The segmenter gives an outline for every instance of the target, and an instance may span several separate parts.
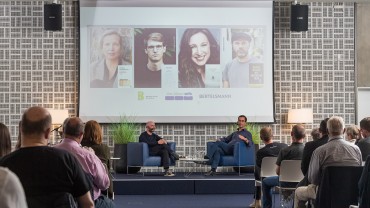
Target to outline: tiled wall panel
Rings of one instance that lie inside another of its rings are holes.
[[[354,7],[354,3],[344,3],[343,9],[334,7],[334,3],[309,3],[309,32],[290,32],[290,2],[275,3],[274,16],[274,46],[274,77],[276,124],[272,125],[275,135],[274,140],[290,143],[290,133],[291,125],[286,124],[288,109],[306,107],[313,108],[314,114],[314,124],[305,126],[309,129],[318,126],[321,120],[332,115],[344,116],[346,124],[355,123],[355,92]],[[63,1],[63,30],[59,32],[43,31],[43,7],[44,1],[9,1],[0,1],[0,121],[6,124],[11,132],[13,145],[15,144],[18,131],[18,123],[24,110],[32,105],[41,105],[48,108],[59,109],[68,109],[71,116],[77,115],[78,95],[79,40],[78,27],[78,11],[77,2],[71,1]],[[157,133],[169,140],[177,142],[178,153],[185,155],[194,154],[195,151],[204,151],[206,142],[215,138],[227,135],[230,131],[230,124],[157,124]],[[110,133],[109,125],[103,125],[105,141],[112,148],[113,142]],[[179,166],[186,167],[185,163]],[[140,131],[144,130],[143,124]]]

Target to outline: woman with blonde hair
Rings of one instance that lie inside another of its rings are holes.
[[[93,149],[96,155],[106,166],[109,172],[111,166],[110,161],[110,151],[108,146],[102,142],[103,136],[102,129],[100,125],[97,121],[93,120],[89,120],[85,125],[84,133],[83,138],[81,142],[81,144],[84,148],[84,146],[89,147]],[[110,186],[108,189],[108,197],[111,198],[113,193],[113,188],[112,179],[109,173],[110,181]]]
[[[350,142],[354,144],[358,142],[358,140],[362,139],[361,138],[361,135],[359,129],[356,125],[352,125],[348,127],[345,130],[345,137],[346,141]]]

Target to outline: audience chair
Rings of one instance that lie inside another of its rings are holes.
[[[279,182],[279,186],[275,187],[275,190],[279,191],[279,193],[281,200],[282,207],[292,207],[292,203],[294,198],[294,192],[296,188],[296,186],[304,177],[304,176],[301,170],[301,160],[283,160],[281,163],[280,169]]]
[[[149,147],[147,143],[144,143],[141,142],[137,143],[128,143],[127,148],[127,168],[132,167],[149,167],[151,166],[158,167],[162,166],[161,160],[161,156],[150,156],[149,153]],[[170,146],[171,150],[176,151],[176,143],[174,142],[168,142],[169,147]],[[170,161],[170,166],[175,166],[175,161],[171,160]],[[144,171],[142,171],[143,176],[144,175]]]
[[[329,166],[324,169],[322,177],[317,192],[316,197],[315,208],[348,208],[352,204],[357,205],[359,195],[358,184],[363,168],[362,166]]]
[[[254,143],[249,146],[248,146],[243,142],[236,142],[234,146],[233,154],[231,155],[222,155],[218,166],[231,166],[238,167],[239,171],[238,172],[240,176],[240,169],[241,167],[254,166],[255,164],[255,158]],[[210,147],[213,142],[207,142],[207,152]]]
[[[276,171],[276,163],[277,157],[265,157],[262,159],[260,175],[261,180],[255,180],[255,186],[261,186],[263,178],[269,177],[272,176],[277,176]]]
[[[114,195],[115,197],[114,193],[113,184],[113,177],[111,173],[108,168],[108,167],[105,163],[101,163],[103,164],[107,174],[108,174],[109,179],[110,183],[109,187],[107,188],[109,189],[103,190],[102,189],[102,193],[112,200],[114,200]]]

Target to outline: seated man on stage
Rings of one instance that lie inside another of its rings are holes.
[[[217,139],[217,141],[213,144],[212,145],[208,151],[206,156],[204,158],[209,159],[209,163],[211,166],[211,170],[204,175],[208,176],[215,175],[217,167],[219,163],[221,155],[232,155],[235,143],[240,142],[245,142],[249,147],[249,145],[253,145],[252,138],[252,134],[248,131],[245,128],[247,124],[247,120],[246,116],[242,115],[241,114],[238,118],[237,126],[238,124],[238,130],[226,137]]]
[[[173,160],[177,160],[179,159],[179,155],[170,149],[171,148],[167,145],[167,141],[156,134],[154,132],[155,128],[156,130],[155,123],[152,121],[148,121],[146,124],[146,131],[142,132],[139,138],[139,142],[143,142],[148,144],[149,148],[149,155],[154,156],[161,156],[162,164],[164,168],[165,172],[165,176],[173,176],[176,174],[174,174],[169,170],[170,158]]]

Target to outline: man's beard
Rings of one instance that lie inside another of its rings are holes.
[[[240,50],[236,52],[237,57],[242,58],[244,58],[248,56],[248,52],[243,50]]]

